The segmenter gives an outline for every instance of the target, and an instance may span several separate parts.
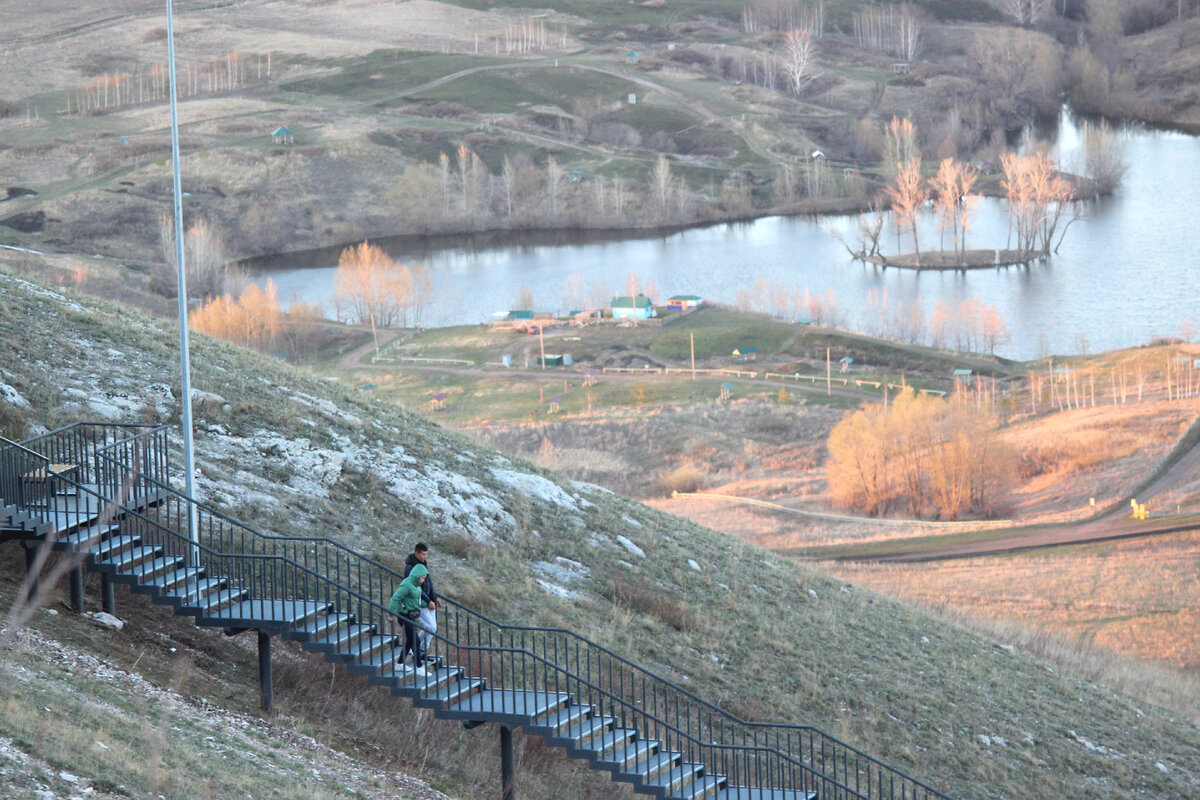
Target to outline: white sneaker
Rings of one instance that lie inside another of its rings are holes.
[[[415,670],[415,675],[419,677],[426,677],[427,673],[425,669],[421,667],[417,667]]]

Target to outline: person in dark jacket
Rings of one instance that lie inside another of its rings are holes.
[[[422,604],[420,618],[420,627],[417,634],[421,641],[421,648],[428,658],[433,658],[428,655],[433,634],[437,632],[438,627],[436,611],[441,604],[441,600],[435,589],[431,574],[422,585]],[[427,560],[429,548],[424,542],[419,542],[415,545],[413,553],[407,556],[404,576],[408,576],[413,568],[418,564],[428,568]]]
[[[405,641],[400,656],[395,663],[402,668],[406,656],[411,652],[413,656],[413,664],[417,676],[424,677],[426,673],[422,666],[423,656],[420,640],[417,635],[418,619],[410,618],[410,613],[418,616],[422,605],[422,583],[428,578],[428,571],[423,565],[417,564],[412,568],[391,597],[389,604],[389,611],[397,616],[405,630]]]

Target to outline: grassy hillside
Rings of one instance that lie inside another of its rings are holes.
[[[817,726],[961,798],[1040,797],[1192,797],[1200,780],[1200,729],[1175,711],[1138,702],[1107,687],[1054,669],[1005,642],[985,638],[821,573],[591,486],[570,482],[503,456],[355,389],[314,378],[274,360],[197,336],[192,351],[200,490],[208,502],[267,531],[334,537],[386,562],[398,563],[417,538],[428,540],[444,591],[503,620],[572,628],[749,719],[801,722]],[[175,424],[178,412],[173,329],[157,321],[0,274],[0,393],[6,430],[22,422],[49,427],[81,419],[155,419]],[[316,661],[288,708],[322,740],[360,746],[384,760],[404,757],[401,732],[412,717],[386,718],[368,710],[376,691],[353,681],[336,684],[346,702],[330,703],[337,671]],[[478,779],[455,753],[494,745],[446,723],[435,723],[459,744],[421,757],[421,769],[469,792]],[[164,611],[146,609],[137,622],[187,639],[191,658],[203,659],[222,637],[190,635]],[[625,797],[628,789],[579,777],[573,797]],[[526,772],[553,784],[557,759],[529,757]],[[572,581],[547,568],[559,557],[582,564]],[[252,708],[253,697],[215,692],[205,700]],[[15,723],[6,713],[0,734],[13,738]],[[646,554],[640,557],[617,542],[625,536]],[[241,669],[250,670],[254,656],[247,649]]]

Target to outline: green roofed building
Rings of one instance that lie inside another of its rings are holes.
[[[614,297],[611,303],[612,315],[613,319],[647,319],[654,316],[653,306],[650,299],[640,292],[636,297],[622,296]]]
[[[703,302],[701,297],[694,295],[676,295],[669,298],[667,302],[668,309],[693,309],[699,307]]]

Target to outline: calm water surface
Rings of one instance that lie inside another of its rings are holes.
[[[674,294],[696,294],[721,303],[734,303],[739,291],[751,291],[759,277],[819,294],[832,290],[849,325],[872,331],[867,298],[885,296],[892,305],[920,303],[927,314],[940,299],[953,304],[976,297],[998,308],[1013,336],[997,352],[1011,358],[1028,359],[1051,353],[1094,352],[1143,343],[1156,336],[1178,335],[1185,322],[1200,323],[1200,138],[1137,128],[1122,133],[1129,170],[1116,196],[1086,205],[1085,216],[1071,225],[1059,253],[1032,266],[970,271],[966,273],[883,270],[852,261],[830,229],[853,238],[857,217],[766,218],[750,223],[726,224],[660,236],[622,239],[584,234],[550,235],[522,243],[495,237],[446,239],[439,250],[379,241],[399,260],[429,264],[437,293],[421,320],[429,326],[482,322],[513,305],[522,286],[532,289],[537,307],[565,308],[568,282],[574,274],[586,297],[602,286],[605,293],[622,294],[630,271],[656,285],[661,299]],[[272,258],[258,263],[258,281],[274,280],[285,303],[294,297],[323,303],[330,314],[337,250]],[[1007,219],[1004,202],[984,199],[975,215],[967,247],[1005,247]],[[1064,121],[1056,148],[1065,167],[1079,159],[1080,132]],[[881,239],[887,252],[911,249],[911,236],[898,249],[894,233]],[[930,227],[921,247],[935,247],[937,232]]]

